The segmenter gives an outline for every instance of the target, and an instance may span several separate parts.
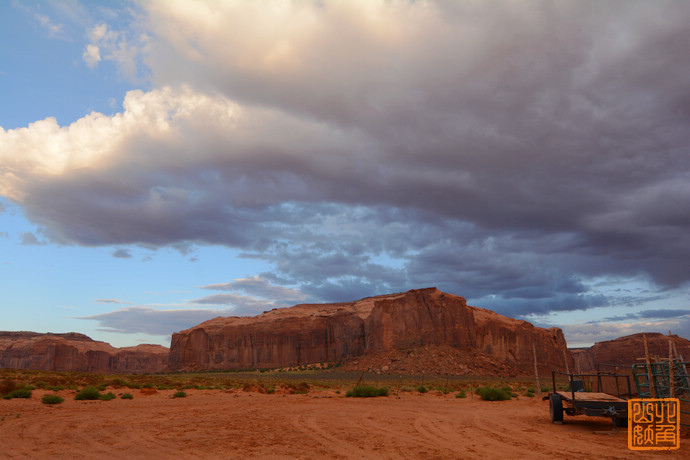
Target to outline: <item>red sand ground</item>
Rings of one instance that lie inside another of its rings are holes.
[[[43,391],[35,390],[32,399],[0,400],[0,458],[104,459],[209,458],[415,458],[530,458],[610,459],[627,458],[690,458],[690,441],[682,438],[680,451],[649,453],[628,451],[626,429],[615,432],[609,419],[566,416],[566,425],[553,425],[549,419],[547,402],[534,398],[497,402],[455,398],[453,394],[446,395],[402,393],[384,398],[347,398],[332,391],[314,391],[305,395],[291,395],[248,393],[237,390],[189,390],[187,398],[172,398],[173,390],[144,396],[139,390],[126,390],[134,395],[134,400],[74,401],[73,392],[63,391],[64,403],[51,407],[40,402]],[[117,394],[125,390],[111,390]]]

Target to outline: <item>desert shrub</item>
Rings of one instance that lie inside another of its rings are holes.
[[[172,395],[174,396],[172,397],[177,398],[183,398],[187,396],[186,392],[182,391],[178,391]]]
[[[302,383],[297,384],[295,390],[295,394],[305,394],[309,392],[311,388],[309,384],[305,382],[300,382]]]
[[[129,393],[125,393],[121,395],[121,399],[133,399],[133,395]]]
[[[305,394],[309,392],[311,388],[309,384],[305,382],[300,383],[296,385],[294,384],[290,384],[284,385],[284,388],[291,394]]]
[[[466,398],[466,394],[465,390],[461,390],[456,394],[456,398]]]
[[[74,399],[77,400],[98,400],[101,395],[99,389],[92,386],[88,386],[77,392]]]
[[[387,387],[376,388],[375,386],[371,385],[359,385],[350,390],[346,392],[346,397],[367,397],[388,396],[389,392]]]
[[[419,385],[416,389],[416,391],[420,393],[424,393],[428,392],[428,389],[423,385]]]
[[[23,398],[31,398],[32,393],[31,389],[26,388],[22,388],[20,389],[16,389],[8,393],[3,396],[4,399]]]
[[[11,379],[3,379],[0,383],[0,395],[3,395],[8,394],[15,390],[17,387],[16,383]]]
[[[98,399],[106,401],[112,400],[116,398],[116,396],[114,393],[110,392],[108,392],[108,393],[100,395]]]
[[[64,398],[63,398],[58,395],[50,394],[46,394],[41,399],[43,404],[59,404],[63,402],[64,402]]]
[[[511,392],[507,391],[503,388],[481,387],[476,389],[476,393],[479,395],[482,400],[492,401],[503,400],[511,400]]]
[[[112,379],[111,380],[109,384],[109,385],[114,388],[120,388],[128,385],[127,381],[121,378],[117,377]]]

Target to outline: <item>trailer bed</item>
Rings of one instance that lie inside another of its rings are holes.
[[[556,391],[562,398],[571,402],[573,394],[575,397],[575,401],[586,401],[609,402],[628,402],[625,400],[617,397],[606,393],[590,392],[578,392]]]

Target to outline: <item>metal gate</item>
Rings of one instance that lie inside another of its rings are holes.
[[[634,364],[632,367],[635,384],[640,398],[678,398],[680,402],[680,425],[690,426],[690,377],[688,373],[689,362],[678,360],[667,360],[656,362]]]

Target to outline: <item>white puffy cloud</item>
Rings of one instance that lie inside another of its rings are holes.
[[[100,48],[97,46],[92,44],[88,44],[82,56],[85,61],[89,67],[93,68],[101,61],[100,52]]]
[[[114,62],[119,70],[122,76],[130,80],[136,81],[140,77],[138,74],[138,62],[141,52],[146,40],[146,36],[140,36],[134,39],[128,35],[128,31],[120,31],[111,29],[108,24],[100,23],[90,28],[88,32],[89,43],[87,44],[82,57],[89,67],[93,68],[97,66],[101,59]]]

